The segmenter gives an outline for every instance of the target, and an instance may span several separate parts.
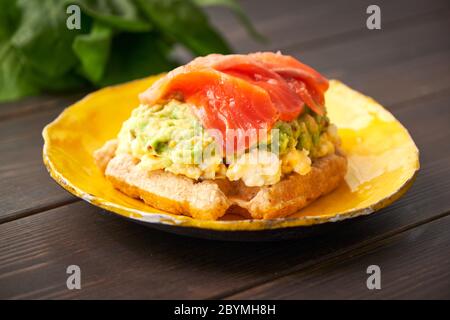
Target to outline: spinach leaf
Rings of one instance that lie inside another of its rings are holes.
[[[0,101],[6,101],[15,99],[24,96],[38,93],[39,91],[27,76],[29,67],[25,59],[21,53],[11,45],[10,40],[16,29],[20,18],[20,11],[17,6],[16,0],[10,0],[6,1],[0,1]]]
[[[179,65],[172,57],[176,44],[181,44],[196,55],[203,55],[214,52],[221,53],[229,53],[230,49],[227,43],[210,23],[200,6],[219,5],[232,9],[250,33],[256,36],[256,32],[235,0],[31,0],[0,0],[0,101],[11,100],[48,90],[57,91],[77,88],[88,85],[103,86],[122,82],[169,70]],[[72,4],[80,5],[81,11],[81,30],[69,30],[66,25],[67,18],[66,7]]]
[[[72,50],[72,43],[76,35],[82,32],[82,30],[69,30],[66,26],[66,8],[65,1],[57,0],[43,0],[37,1],[17,0],[17,4],[22,13],[20,24],[11,39],[11,43],[16,49],[20,51],[27,62],[34,68],[38,70],[43,74],[52,77],[58,76],[67,72],[77,64],[77,59]]]
[[[81,73],[94,84],[100,81],[105,71],[110,53],[110,50],[113,33],[112,29],[99,22],[95,22],[89,34],[78,35],[73,42],[73,50],[81,63]]]
[[[29,79],[28,75],[29,71],[26,61],[22,55],[12,46],[7,41],[3,41],[0,45],[0,101],[7,101],[19,98],[23,96],[37,94],[39,90]]]
[[[249,34],[250,34],[256,39],[265,43],[268,40],[264,36],[257,31],[247,16],[242,8],[236,0],[194,0],[198,5],[203,6],[221,6],[226,7],[232,10],[236,16],[247,30]]]
[[[152,29],[151,23],[147,20],[143,14],[135,4],[133,0],[76,0],[72,2],[79,5],[85,13],[100,22],[108,26],[121,30],[133,32],[146,32]]]
[[[176,62],[170,59],[169,53],[171,49],[171,45],[164,41],[158,33],[154,32],[147,33],[123,33],[116,36],[113,40],[110,58],[103,78],[97,85],[104,86],[119,83],[133,79],[141,78],[149,75],[159,73],[170,70],[177,66]]]
[[[38,87],[40,91],[56,92],[61,91],[72,91],[78,89],[82,87],[87,87],[89,83],[83,76],[76,72],[70,72],[60,75],[50,77],[46,74],[42,74],[39,70],[29,68],[31,69],[27,70],[30,71],[27,75],[30,82],[34,84],[37,89]]]
[[[199,6],[190,0],[135,0],[141,7],[143,11],[158,29],[172,38],[178,41],[187,47],[195,54],[200,55],[204,55],[215,52],[218,53],[229,53],[231,50],[225,41],[209,22],[207,17],[202,11]]]
[[[2,0],[0,3],[0,42],[4,41],[8,41],[14,33],[19,23],[20,19],[20,11],[17,5],[16,0]]]

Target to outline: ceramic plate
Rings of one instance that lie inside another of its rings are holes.
[[[227,240],[261,240],[282,239],[303,236],[338,221],[372,213],[390,204],[401,196],[410,186],[419,167],[419,155],[417,147],[407,131],[395,117],[372,99],[357,92],[336,80],[330,81],[330,88],[326,94],[327,109],[330,120],[338,126],[343,148],[348,158],[348,172],[342,185],[332,193],[319,199],[304,209],[286,218],[269,220],[250,220],[228,215],[217,221],[202,221],[161,211],[125,195],[113,188],[93,162],[92,152],[102,146],[104,142],[115,137],[120,129],[122,122],[128,118],[132,109],[138,105],[138,94],[148,88],[159,76],[155,76],[100,90],[89,95],[65,110],[53,122],[46,126],[43,132],[44,141],[43,158],[50,175],[64,188],[76,196],[97,206],[137,222],[175,233],[200,237]]]

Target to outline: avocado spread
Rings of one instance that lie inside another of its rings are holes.
[[[212,146],[214,143],[213,139],[209,136],[195,116],[191,112],[189,105],[176,100],[172,100],[163,105],[160,104],[152,106],[142,105],[132,111],[131,117],[124,123],[118,137],[119,139],[118,152],[127,152],[139,159],[145,155],[155,156],[159,157],[165,161],[166,165],[173,163],[179,163],[188,164],[199,163],[195,157],[201,156],[204,149]]]
[[[279,121],[275,124],[274,129],[278,129],[279,139],[279,151],[280,155],[284,155],[290,150],[294,148],[301,150],[306,149],[311,157],[319,157],[324,155],[322,150],[323,148],[323,143],[325,143],[329,140],[328,131],[329,121],[326,116],[319,116],[308,109],[295,120],[289,122]]]
[[[191,112],[189,104],[174,99],[164,104],[160,104],[152,106],[141,105],[132,112],[131,116],[123,125],[118,137],[119,139],[118,152],[126,152],[141,160],[145,156],[154,158],[161,162],[159,167],[163,168],[175,164],[197,164],[207,148],[211,151],[207,153],[214,155],[215,145],[213,138],[207,134],[198,120]],[[329,119],[325,116],[319,116],[308,110],[296,119],[290,122],[278,121],[273,128],[278,129],[279,143],[279,156],[283,155],[295,148],[299,150],[306,149],[311,157],[319,157],[327,154],[333,145],[332,140],[328,133]]]

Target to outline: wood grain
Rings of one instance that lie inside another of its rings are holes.
[[[299,0],[277,1],[276,6],[272,0],[244,1],[241,3],[257,29],[269,39],[268,43],[260,43],[251,39],[245,29],[239,26],[231,13],[223,9],[210,10],[211,19],[226,36],[229,41],[238,52],[249,52],[259,50],[284,50],[295,44],[300,46],[319,42],[325,43],[331,39],[339,39],[343,37],[354,36],[356,32],[367,33],[366,22],[367,17],[366,8],[374,2],[369,0],[315,1]],[[389,28],[390,24],[405,21],[409,24],[411,20],[420,21],[421,16],[434,12],[450,9],[450,4],[444,0],[428,1],[416,0],[412,1],[404,0],[393,1],[385,0],[377,2],[382,12],[382,22],[383,32]]]
[[[14,118],[22,115],[26,115],[34,112],[45,111],[49,109],[57,108],[61,110],[63,108],[82,98],[87,92],[82,93],[78,92],[79,93],[63,93],[51,95],[47,94],[42,96],[30,97],[25,98],[18,101],[3,103],[0,104],[0,121],[4,121],[6,119]]]
[[[422,153],[422,168],[412,189],[400,200],[391,206],[373,215],[336,224],[336,229],[318,237],[295,241],[272,243],[254,243],[242,244],[189,239],[159,232],[112,216],[100,215],[105,212],[83,202],[68,205],[0,225],[0,297],[7,298],[216,298],[225,297],[271,280],[321,263],[353,251],[444,215],[450,211],[450,149],[443,147],[450,137],[450,132],[444,129],[448,126],[450,97],[449,93],[428,100],[426,109],[423,100],[394,112],[409,127]],[[83,289],[79,291],[70,291],[65,288],[65,268],[72,263],[82,267]]]
[[[0,208],[0,223],[5,221],[64,204],[76,199],[56,184],[49,176],[42,161],[42,148],[43,142],[41,131],[45,125],[59,114],[60,110],[56,108],[51,110],[44,111],[3,121],[0,127],[0,152],[2,159],[0,166]]]
[[[450,217],[448,216],[371,244],[325,263],[316,265],[301,271],[229,297],[229,299],[393,299],[400,299],[406,297],[410,299],[450,299],[450,258],[448,254],[450,250]],[[381,272],[381,290],[368,290],[366,283],[369,276],[366,271],[370,265],[379,265]]]
[[[332,42],[323,47],[305,48],[293,48],[287,52],[291,54],[322,71],[329,77],[340,79],[355,88],[369,94],[388,106],[402,100],[408,95],[412,98],[448,87],[446,83],[450,83],[450,41],[443,41],[447,36],[445,30],[450,30],[450,11],[445,11],[421,20],[413,24],[406,24],[393,29],[386,29],[379,33],[367,31],[360,37],[354,37],[346,41]],[[411,33],[415,35],[414,42],[410,38]]]

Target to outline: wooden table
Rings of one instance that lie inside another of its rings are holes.
[[[340,1],[255,0],[241,2],[259,30],[271,40],[265,44],[252,41],[231,15],[223,10],[209,10],[218,28],[223,30],[237,51],[278,50],[295,56],[333,78],[337,78],[380,101],[409,129],[421,152],[421,170],[414,185],[403,198],[384,210],[370,216],[349,221],[322,235],[294,241],[263,243],[236,243],[200,240],[171,235],[123,220],[78,199],[61,189],[48,175],[41,161],[41,129],[72,102],[80,98],[81,94],[37,97],[0,105],[0,298],[213,298],[227,299],[238,298],[304,299],[317,298],[450,298],[450,18],[449,0],[425,1],[413,0],[377,1],[382,13],[382,30],[367,30],[366,24],[368,0],[350,0]],[[82,290],[68,290],[66,286],[66,267],[73,264],[79,265],[82,273]],[[381,290],[367,290],[368,265],[378,265],[381,269]]]

